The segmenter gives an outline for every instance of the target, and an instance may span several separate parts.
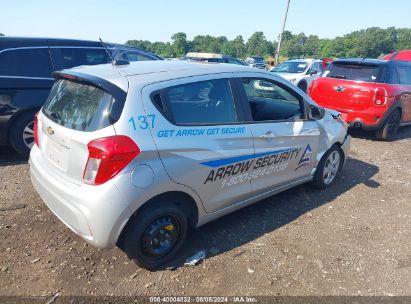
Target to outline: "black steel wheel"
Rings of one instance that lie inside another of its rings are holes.
[[[124,248],[129,258],[142,267],[150,270],[157,269],[173,259],[178,253],[185,241],[187,234],[188,226],[187,215],[177,205],[167,202],[155,203],[150,207],[145,209],[132,218],[126,228]]]

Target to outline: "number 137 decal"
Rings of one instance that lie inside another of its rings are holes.
[[[136,120],[132,117],[128,120],[129,124],[130,122],[132,126],[134,131],[135,131],[139,128],[144,130],[150,127],[153,128],[155,128],[155,115],[153,114],[146,115],[148,116],[142,115],[138,116]]]

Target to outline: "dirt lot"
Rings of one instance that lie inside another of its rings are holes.
[[[137,268],[120,249],[101,251],[90,246],[64,226],[45,206],[33,189],[29,177],[27,161],[20,159],[8,149],[0,150],[0,295],[49,295],[60,291],[62,295],[322,295],[411,295],[411,127],[401,131],[399,140],[392,143],[378,142],[366,137],[353,139],[351,154],[341,179],[328,191],[319,191],[304,185],[270,198],[213,222],[192,233],[182,256],[175,269],[150,272]],[[207,253],[207,259],[195,267],[183,267],[184,258],[203,248]]]

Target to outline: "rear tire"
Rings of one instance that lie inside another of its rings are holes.
[[[399,109],[395,109],[387,118],[382,128],[376,131],[375,134],[378,139],[386,141],[390,141],[394,140],[397,134],[400,125],[401,119],[401,113]]]
[[[33,129],[35,112],[30,112],[24,113],[17,117],[16,121],[14,121],[10,129],[9,138],[11,145],[16,152],[22,156],[27,158],[29,156],[31,148],[34,144],[34,134]]]
[[[334,145],[324,154],[317,167],[312,183],[313,186],[319,189],[325,189],[332,185],[336,181],[343,166],[344,158],[342,150],[336,145]]]
[[[304,93],[307,93],[307,84],[304,80],[303,82],[298,83],[297,87],[301,89]]]
[[[169,202],[160,202],[143,210],[131,219],[126,232],[124,242],[125,251],[130,259],[131,259],[138,265],[149,270],[157,269],[173,259],[178,254],[186,239],[188,227],[187,215],[177,206]]]

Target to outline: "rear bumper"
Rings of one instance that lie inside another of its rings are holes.
[[[349,128],[354,128],[363,129],[367,131],[371,131],[379,129],[383,124],[387,116],[390,111],[385,107],[372,107],[368,109],[363,111],[350,110],[338,108],[333,108],[333,110],[340,112],[342,117],[348,124]]]
[[[67,181],[56,173],[55,169],[46,161],[38,147],[34,146],[31,151],[29,163],[31,179],[34,187],[42,199],[52,212],[68,227],[74,232],[91,244],[100,248],[109,248],[114,247],[121,232],[131,215],[131,213],[125,201],[112,180],[105,184],[98,186],[83,185],[79,186]]]

